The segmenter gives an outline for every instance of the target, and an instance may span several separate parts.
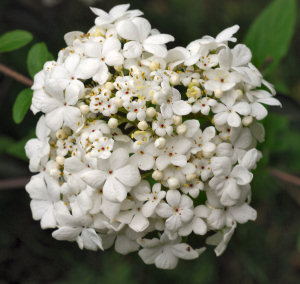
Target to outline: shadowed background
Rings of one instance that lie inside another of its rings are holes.
[[[30,200],[22,185],[30,175],[23,149],[25,141],[34,135],[34,127],[38,119],[28,112],[22,124],[15,124],[12,119],[11,111],[15,99],[24,86],[10,78],[0,73],[0,275],[0,283],[145,283],[299,283],[300,275],[300,226],[299,222],[300,204],[300,181],[295,177],[300,176],[300,81],[299,77],[300,53],[300,25],[298,17],[295,30],[288,53],[272,73],[267,74],[266,79],[274,83],[279,93],[278,97],[283,104],[283,109],[271,109],[271,114],[264,121],[266,132],[266,141],[260,148],[265,156],[254,173],[252,206],[258,210],[258,221],[239,226],[226,251],[221,257],[216,258],[211,247],[195,261],[182,261],[174,271],[162,271],[144,264],[135,253],[127,256],[120,256],[112,250],[105,252],[97,252],[81,251],[75,243],[62,242],[52,239],[50,230],[42,231],[38,222],[32,220],[29,204]],[[152,25],[163,33],[169,33],[175,36],[177,45],[185,46],[191,41],[207,34],[214,36],[226,27],[239,24],[241,28],[237,35],[239,42],[242,42],[253,21],[271,1],[259,0],[135,0],[130,2],[132,8],[142,10]],[[24,29],[33,33],[35,42],[45,42],[50,52],[55,55],[64,45],[63,36],[66,32],[74,30],[86,31],[93,25],[95,16],[88,8],[89,4],[107,11],[114,6],[128,1],[56,0],[0,0],[0,34],[15,29]],[[29,77],[26,65],[26,58],[30,45],[13,52],[0,54],[0,62]]]

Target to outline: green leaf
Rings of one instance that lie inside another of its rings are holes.
[[[27,161],[28,159],[25,152],[25,144],[27,143],[28,139],[23,139],[23,140],[16,142],[8,147],[6,151],[8,154],[17,158]]]
[[[45,43],[41,42],[42,43],[38,43],[32,46],[33,47],[29,50],[27,58],[27,65],[29,73],[31,76],[32,77],[43,68],[44,63],[48,60],[48,57],[49,55],[47,47]]]
[[[21,30],[15,30],[6,33],[0,37],[0,52],[6,52],[15,50],[20,48],[24,46],[29,43],[32,39],[32,34],[27,31]]]
[[[245,38],[244,42],[253,51],[253,62],[258,68],[265,69],[265,73],[272,71],[286,54],[288,50],[295,28],[296,16],[296,0],[275,0],[266,8],[262,12],[256,19],[250,28]]]
[[[21,123],[31,104],[33,93],[34,92],[30,89],[24,89],[24,90],[20,92],[13,106],[13,119],[17,124]]]
[[[4,153],[8,147],[14,143],[14,141],[11,137],[4,135],[0,135],[0,155]]]

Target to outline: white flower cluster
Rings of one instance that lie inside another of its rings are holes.
[[[29,140],[25,149],[30,161],[30,171],[39,173],[33,176],[26,189],[30,196],[33,219],[40,220],[42,229],[54,228],[53,237],[59,240],[76,241],[81,249],[103,250],[113,246],[118,253],[125,254],[136,251],[146,264],[154,264],[161,269],[174,269],[180,259],[195,259],[204,251],[205,247],[194,249],[186,243],[191,234],[205,237],[207,244],[214,245],[216,254],[220,255],[225,249],[238,223],[256,219],[256,212],[250,205],[252,172],[262,154],[254,147],[264,139],[264,127],[258,122],[268,114],[264,105],[280,105],[272,85],[265,81],[260,73],[251,63],[251,52],[244,44],[238,44],[231,48],[227,44],[237,40],[232,36],[240,27],[234,26],[219,33],[216,38],[206,36],[190,43],[186,48],[178,47],[168,50],[165,43],[175,40],[172,36],[160,33],[150,25],[139,10],[128,10],[129,5],[118,5],[108,13],[99,9],[91,8],[97,16],[94,27],[87,33],[72,32],[65,35],[67,47],[59,52],[57,61],[48,61],[34,79],[32,107],[33,113],[42,112],[36,131],[37,138]]]

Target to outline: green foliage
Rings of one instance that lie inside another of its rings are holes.
[[[25,115],[30,107],[32,99],[33,93],[34,92],[30,89],[29,88],[22,90],[17,97],[17,98],[13,106],[13,118],[16,124],[17,123],[21,123],[23,120]]]
[[[0,135],[0,155],[4,153],[5,153],[6,149],[15,141],[10,137],[5,135]]]
[[[27,31],[21,30],[15,30],[6,33],[0,37],[0,52],[6,52],[15,50],[20,48],[28,44],[32,39],[32,34]]]
[[[273,71],[282,58],[286,55],[295,29],[296,15],[296,0],[275,0],[272,4],[267,7],[258,17],[254,22],[246,36],[245,42],[253,52],[253,62],[257,67],[262,68],[267,67],[265,71],[268,72]]]
[[[45,43],[41,42],[42,43],[37,43],[31,47],[31,48],[28,53],[27,60],[27,65],[29,73],[32,77],[43,68],[44,63],[46,62],[51,55],[49,55],[47,47]]]

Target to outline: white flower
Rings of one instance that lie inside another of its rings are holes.
[[[212,165],[212,170],[215,176],[209,181],[209,186],[216,190],[218,195],[220,196],[220,200],[222,204],[226,206],[230,206],[234,205],[239,198],[241,194],[241,190],[238,185],[245,185],[250,183],[252,179],[253,175],[248,170],[243,167],[239,165],[235,166],[231,171],[231,165],[232,163],[229,157],[213,157],[211,167]]]
[[[168,165],[172,164],[176,166],[183,167],[185,166],[187,162],[187,158],[185,154],[188,150],[191,144],[189,140],[183,137],[179,137],[181,138],[168,138],[165,146],[162,150],[161,149],[158,157],[156,160],[156,165],[159,170],[164,170]]]
[[[111,201],[116,202],[121,202],[126,199],[127,193],[131,187],[137,185],[140,181],[140,175],[138,169],[132,165],[127,163],[129,159],[129,156],[127,151],[121,148],[117,148],[119,149],[114,150],[112,154],[109,159],[98,162],[98,170],[91,170],[85,173],[81,178],[85,181],[91,186],[95,188],[103,187],[103,193],[106,198]]]
[[[142,207],[142,212],[144,216],[149,218],[150,217],[154,214],[155,210],[155,209],[164,197],[165,197],[166,193],[165,191],[161,191],[161,184],[157,183],[153,185],[152,190],[151,192],[149,184],[150,183],[143,181],[140,184],[133,189],[133,194],[137,200],[145,202]]]
[[[151,240],[147,239],[140,239],[139,244],[144,248],[139,251],[139,255],[143,260],[147,264],[155,264],[157,268],[166,269],[173,269],[177,266],[179,258],[184,259],[194,259],[198,257],[200,253],[204,252],[204,249],[198,251],[193,249],[188,245],[184,243],[180,243],[181,239],[179,238],[173,240],[169,240],[167,236],[163,234],[160,239],[155,238]]]
[[[59,186],[58,182],[48,175],[41,173],[32,177],[30,181],[26,186],[26,190],[29,194],[32,199],[30,206],[32,211],[33,219],[36,220],[41,220],[41,226],[43,229],[50,228],[56,228],[56,222],[54,204],[60,200],[60,193]]]
[[[179,191],[173,189],[167,191],[166,198],[167,203],[160,203],[156,209],[156,213],[160,216],[166,219],[166,229],[172,232],[176,232],[183,224],[188,222],[192,219],[193,215],[193,201],[186,195],[181,195]]]
[[[48,144],[49,139],[48,135],[50,134],[50,130],[46,125],[44,116],[41,116],[37,124],[36,130],[36,134],[37,138],[31,139],[26,143],[25,148],[26,154],[27,156],[30,160],[30,171],[35,172],[36,172],[42,169],[40,168],[45,165],[45,164],[48,160],[48,156],[50,152],[50,147],[49,142]]]
[[[171,41],[174,41],[174,37],[166,34],[158,34],[150,35],[151,31],[151,25],[146,19],[137,17],[131,20],[124,20],[117,23],[116,28],[117,31],[120,36],[127,40],[130,40],[130,42],[126,43],[124,47],[125,51],[124,56],[128,58],[135,58],[141,55],[143,49],[148,52],[160,57],[167,57],[167,50],[165,44]]]

